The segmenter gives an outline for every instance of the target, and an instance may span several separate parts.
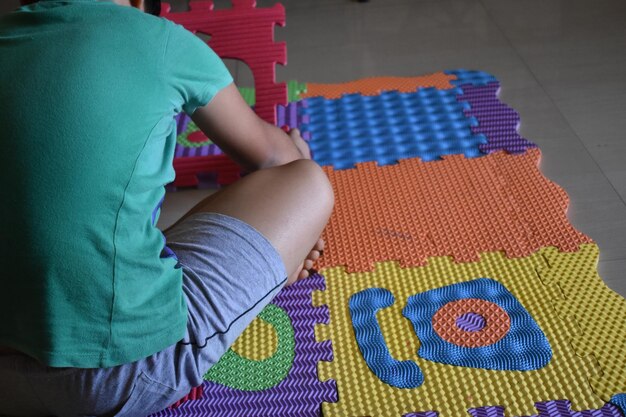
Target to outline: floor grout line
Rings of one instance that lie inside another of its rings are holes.
[[[497,28],[512,49],[522,62],[524,66],[548,98],[550,102],[556,109],[566,123],[569,129],[582,145],[586,152],[607,181],[621,202],[626,208],[626,201],[618,191],[615,186],[608,177],[585,143],[571,125],[569,120],[563,113],[561,109],[557,104],[553,97],[550,95],[545,87],[540,81],[536,75],[517,48],[506,34],[484,3],[484,0],[476,0],[481,6],[489,18]]]

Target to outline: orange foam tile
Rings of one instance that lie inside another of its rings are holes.
[[[528,256],[543,247],[553,246],[565,252],[577,251],[581,243],[592,243],[591,239],[573,228],[566,216],[569,199],[563,190],[543,176],[538,167],[540,149],[529,149],[525,154],[514,155],[498,152],[483,157],[468,159],[461,155],[444,156],[442,161],[423,162],[416,158],[400,160],[397,165],[379,166],[374,162],[359,164],[353,169],[335,171],[330,167],[324,167],[335,190],[336,200],[335,209],[323,234],[328,249],[318,263],[317,269],[343,265],[348,273],[372,271],[375,262],[395,260],[403,267],[424,266],[430,256],[452,256],[456,262],[477,262],[481,252],[503,251],[509,259]]]
[[[390,91],[394,90],[407,93],[414,92],[419,88],[426,88],[431,87],[443,90],[455,88],[451,81],[456,80],[456,76],[439,72],[433,74],[415,77],[372,77],[350,82],[333,84],[327,84],[307,83],[307,90],[302,96],[302,98],[321,96],[330,99],[337,99],[346,94],[350,94],[359,93],[366,96],[378,95],[383,91]]]

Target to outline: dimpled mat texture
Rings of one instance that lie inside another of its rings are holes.
[[[519,114],[498,99],[500,85],[493,75],[478,71],[456,70],[419,77],[379,77],[339,84],[307,84],[301,100],[280,111],[292,124],[310,132],[314,159],[323,165],[336,193],[336,206],[323,235],[328,246],[315,267],[320,273],[280,292],[273,304],[284,311],[293,324],[294,356],[284,349],[292,333],[284,331],[285,322],[263,314],[237,341],[221,374],[233,365],[233,375],[220,375],[219,382],[206,382],[190,399],[158,415],[220,416],[429,417],[622,417],[626,408],[626,300],[608,289],[596,272],[599,250],[590,238],[574,229],[565,216],[569,202],[566,192],[543,176],[539,169],[540,149],[518,134]],[[268,361],[294,357],[290,366],[266,367]],[[245,385],[237,382],[240,375],[250,375]]]

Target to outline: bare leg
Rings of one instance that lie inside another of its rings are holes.
[[[224,188],[202,201],[189,211],[181,220],[192,214],[203,212],[215,212],[237,218],[251,225],[265,236],[279,252],[292,282],[298,277],[304,261],[316,244],[331,214],[334,202],[333,191],[327,177],[317,164],[309,160],[298,160],[288,164],[255,172]]]

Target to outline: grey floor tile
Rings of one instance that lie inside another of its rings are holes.
[[[616,28],[623,25],[623,17],[626,12],[625,3],[621,0],[598,0],[591,3],[585,0],[480,0],[488,12],[504,31],[509,39],[515,43],[519,41],[530,42],[537,44],[559,40],[583,41],[592,38],[617,34]]]
[[[598,272],[600,276],[608,286],[616,292],[625,297],[626,297],[626,259],[620,259],[622,260],[600,261],[598,267]]]

